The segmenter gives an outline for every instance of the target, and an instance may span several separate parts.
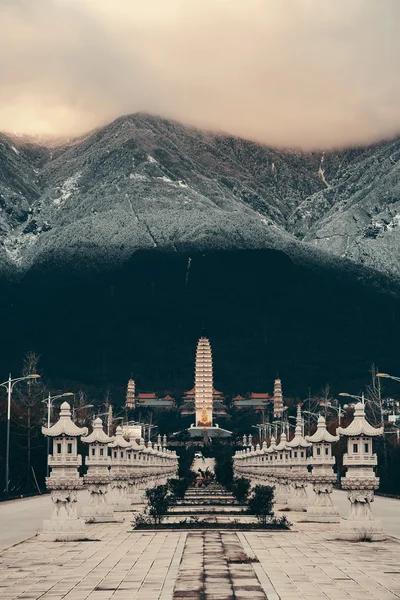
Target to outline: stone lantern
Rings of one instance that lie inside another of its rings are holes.
[[[276,441],[273,435],[270,440],[270,444],[266,450],[266,467],[268,475],[267,478],[267,485],[275,486],[276,482],[275,473],[275,455]]]
[[[83,477],[90,495],[88,505],[83,508],[82,515],[92,522],[114,522],[117,520],[114,514],[113,508],[107,504],[107,494],[110,481],[109,467],[108,444],[112,442],[113,438],[104,433],[102,420],[99,416],[93,423],[93,430],[91,434],[82,438],[82,442],[89,444],[89,453],[85,461],[88,468],[87,474]]]
[[[332,444],[339,440],[339,436],[335,436],[329,433],[326,427],[326,420],[321,414],[318,419],[317,430],[312,436],[306,436],[306,440],[312,443],[312,456],[311,463],[313,467],[311,481],[313,485],[314,497],[314,502],[307,506],[307,513],[306,520],[314,522],[335,522],[339,521],[339,514],[331,499],[332,485],[336,478],[333,473],[333,466],[335,462],[335,458],[332,454]]]
[[[289,509],[301,511],[306,510],[308,505],[307,486],[309,479],[308,467],[309,461],[307,455],[307,449],[312,445],[302,436],[302,418],[300,405],[298,405],[296,421],[295,436],[287,445],[291,452],[290,461],[290,470],[288,476],[293,487],[293,493],[289,495],[287,504]]]
[[[276,485],[276,490],[275,503],[286,504],[289,496],[290,488],[288,480],[288,463],[290,448],[289,450],[286,434],[283,430],[281,434],[280,441],[276,446],[274,451],[276,459],[276,471],[275,475]]]
[[[111,478],[110,485],[114,493],[114,496],[112,504],[114,511],[118,512],[131,510],[131,504],[127,496],[129,476],[127,453],[130,443],[124,439],[122,426],[118,426],[116,430],[116,434],[113,441],[107,445],[111,450]]]
[[[346,475],[342,480],[342,488],[347,490],[350,503],[350,511],[347,518],[340,521],[340,538],[353,541],[372,540],[380,540],[384,539],[381,522],[374,519],[370,506],[374,498],[374,490],[378,488],[379,480],[374,473],[374,468],[377,464],[377,457],[372,448],[372,439],[384,433],[383,427],[377,428],[370,425],[365,417],[365,407],[363,403],[357,403],[355,408],[353,421],[345,428],[338,427],[337,433],[348,437],[347,452],[343,458],[343,464],[348,467]]]
[[[53,505],[51,519],[44,521],[42,532],[39,539],[46,541],[75,541],[87,537],[84,519],[78,518],[77,507],[77,493],[83,486],[83,480],[80,476],[78,470],[82,463],[82,457],[78,454],[77,447],[78,437],[87,434],[87,428],[80,428],[72,422],[70,406],[66,401],[60,406],[60,419],[50,428],[42,427],[42,434],[53,439],[53,454],[48,457],[51,472],[50,477],[46,478],[46,486],[51,492],[51,498]]]
[[[134,436],[130,435],[129,440],[131,447],[127,448],[128,468],[128,476],[129,474],[127,496],[131,504],[140,504],[143,502],[143,498],[140,492],[140,488],[142,472],[140,456],[142,451],[141,447],[138,445]]]

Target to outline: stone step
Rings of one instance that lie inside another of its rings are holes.
[[[201,512],[208,512],[213,513],[217,512],[222,513],[229,512],[240,513],[247,510],[246,506],[235,505],[231,506],[217,505],[188,505],[175,505],[169,509],[169,513],[190,514]]]

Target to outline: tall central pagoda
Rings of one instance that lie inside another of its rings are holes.
[[[211,346],[208,338],[202,336],[198,342],[196,353],[195,374],[195,404],[196,426],[211,427],[213,424],[213,382],[212,355]]]
[[[195,414],[195,422],[188,430],[190,436],[203,438],[203,440],[215,437],[229,437],[231,432],[219,427],[219,425],[213,423],[213,414],[226,416],[226,411],[222,402],[223,398],[222,394],[213,388],[213,374],[212,353],[209,339],[203,334],[198,342],[196,351],[195,372],[195,384],[194,389],[185,394],[186,403],[182,409],[182,414]]]

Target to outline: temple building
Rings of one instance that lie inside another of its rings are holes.
[[[268,393],[258,393],[252,392],[245,397],[238,395],[232,399],[232,404],[234,408],[241,409],[245,409],[264,410],[271,401],[272,400]]]
[[[149,393],[138,393],[136,399],[136,407],[140,407],[158,409],[172,409],[175,405],[175,399],[168,394],[164,397],[159,398],[153,391]]]

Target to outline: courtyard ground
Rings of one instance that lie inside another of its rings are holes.
[[[204,531],[130,531],[129,519],[122,523],[88,525],[88,532],[93,541],[61,543],[39,542],[35,537],[6,550],[0,556],[0,587],[2,600],[127,600],[183,600],[188,598],[203,600],[253,599],[286,600],[394,600],[400,598],[400,541],[394,538],[374,543],[352,543],[337,540],[338,524],[305,524],[301,513],[287,513],[295,524],[291,531],[264,532]]]

